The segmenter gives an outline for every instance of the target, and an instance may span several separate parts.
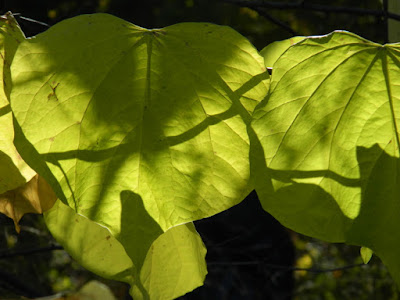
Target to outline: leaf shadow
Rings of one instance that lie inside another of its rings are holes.
[[[270,213],[283,225],[297,232],[329,242],[344,243],[371,248],[382,260],[387,266],[395,280],[400,285],[400,267],[397,250],[400,246],[400,220],[399,216],[400,208],[400,158],[389,155],[379,144],[374,144],[370,147],[357,146],[356,151],[356,156],[360,172],[359,179],[347,178],[330,170],[298,171],[272,170],[258,161],[255,165],[255,156],[264,157],[261,146],[257,138],[253,135],[251,152],[253,173],[257,169],[258,178],[253,175],[253,179],[263,208]],[[334,196],[316,184],[295,182],[299,179],[310,179],[317,178],[328,178],[342,186],[352,188],[358,188],[360,197],[358,214],[353,218],[347,217]],[[273,183],[282,182],[281,188],[275,189]]]
[[[212,57],[205,59],[186,46],[186,41],[180,41],[182,45],[161,60],[156,58],[165,50],[158,31],[151,31],[136,41],[130,42],[133,32],[129,32],[122,40],[117,32],[112,36],[101,36],[101,30],[91,32],[85,45],[67,45],[65,41],[72,37],[78,41],[81,33],[94,25],[87,21],[92,16],[84,16],[79,28],[67,25],[75,21],[69,20],[64,22],[65,32],[55,35],[55,27],[49,30],[49,37],[39,36],[25,43],[31,43],[38,48],[24,56],[28,65],[35,62],[34,53],[44,54],[46,59],[32,74],[27,71],[17,83],[20,88],[32,81],[31,75],[38,82],[39,90],[25,101],[41,115],[40,122],[31,125],[42,135],[35,140],[42,148],[38,151],[24,134],[35,131],[28,125],[25,132],[16,126],[16,144],[25,160],[52,185],[59,198],[73,206],[75,210],[92,220],[112,228],[117,238],[126,249],[139,271],[150,245],[167,227],[205,217],[208,201],[218,202],[206,189],[217,189],[203,178],[208,174],[213,174],[212,163],[195,144],[186,154],[191,160],[188,173],[179,184],[168,185],[163,183],[170,174],[158,166],[155,157],[163,155],[170,159],[169,168],[175,172],[180,162],[182,149],[175,149],[176,157],[172,158],[171,148],[190,142],[206,132],[211,127],[236,117],[244,122],[243,129],[251,120],[251,97],[244,95],[270,77],[266,70],[260,69],[256,76],[250,76],[247,69],[240,75],[245,77],[239,85],[223,78],[234,69],[224,70],[224,65],[237,59],[235,40],[225,46],[222,59],[215,64]],[[246,178],[236,187],[231,178],[223,178],[230,186],[221,191],[235,196],[229,203],[233,205],[243,200],[251,188]],[[142,195],[139,190],[139,180],[135,174],[137,165],[130,163],[138,158],[152,172],[151,185]],[[158,213],[149,214],[149,207],[156,204],[159,212],[175,222],[154,221]],[[185,66],[180,56],[183,49],[194,52],[190,64]],[[152,192],[151,188],[162,190],[157,196],[158,203],[150,203],[144,194]],[[173,195],[174,199],[185,199],[178,206],[163,197],[164,190]],[[133,31],[129,24],[113,24],[122,32]],[[226,209],[226,201],[211,204],[216,208],[213,213]],[[201,77],[196,70],[203,64],[209,64],[209,68]],[[107,54],[92,49],[94,43],[97,49],[108,49]],[[137,55],[130,50],[137,48],[145,49]],[[137,284],[145,296],[146,292],[139,279]],[[181,70],[176,70],[175,62],[183,64]],[[243,44],[243,37],[237,34],[236,38]],[[215,108],[215,103],[221,102],[224,106]],[[64,126],[58,126],[54,120],[59,120]],[[84,109],[78,107],[82,103],[86,103]],[[155,47],[159,47],[156,53],[151,53]],[[83,188],[81,182],[90,183]],[[139,72],[149,67],[147,73]],[[132,242],[136,240],[141,241],[139,245]],[[174,90],[180,90],[181,94],[177,95]],[[176,81],[168,80],[175,76]],[[74,169],[79,164],[80,170]]]
[[[375,144],[369,148],[363,147],[357,147],[357,158],[360,169],[360,175],[362,199],[359,215],[353,221],[351,229],[346,234],[346,238],[350,243],[371,248],[382,260],[388,268],[396,282],[400,285],[400,266],[398,258],[398,251],[400,244],[400,158],[389,155],[379,144]]]
[[[124,190],[120,192],[121,210],[121,227],[120,232],[116,237],[124,247],[127,253],[132,260],[135,266],[134,283],[144,297],[144,299],[148,299],[149,295],[145,288],[144,288],[140,272],[147,254],[152,244],[163,232],[163,231],[159,225],[148,213],[144,206],[143,201],[140,195],[129,190]]]
[[[148,74],[148,93],[156,94],[161,92],[150,84],[157,83],[157,76],[175,76],[171,72],[170,65],[153,59],[152,49],[156,47],[163,50],[163,43],[159,41],[157,31],[150,31],[132,45],[125,41],[122,48],[114,52],[106,59],[116,65],[101,74],[101,83],[118,78],[118,85],[103,87],[94,85],[91,81],[99,66],[93,70],[89,68],[90,62],[81,50],[74,61],[81,61],[79,65],[67,63],[72,53],[62,57],[56,50],[60,42],[59,37],[52,45],[47,45],[47,40],[42,43],[39,34],[36,39],[25,41],[41,48],[41,52],[46,53],[47,65],[42,68],[50,71],[42,73],[45,83],[37,94],[56,94],[57,101],[43,100],[50,116],[52,109],[60,110],[60,117],[66,119],[71,125],[61,132],[72,129],[79,133],[78,144],[65,151],[53,151],[53,141],[58,137],[50,134],[40,142],[48,145],[47,151],[39,154],[36,150],[22,151],[24,157],[33,168],[56,187],[58,196],[65,201],[66,197],[47,165],[39,162],[41,160],[56,166],[64,176],[76,209],[79,210],[81,196],[76,193],[76,184],[92,175],[81,173],[70,174],[70,168],[65,167],[64,161],[75,160],[100,164],[96,175],[101,183],[96,197],[100,199],[107,195],[108,189],[117,179],[118,172],[126,166],[128,160],[135,155],[141,156],[141,161],[147,161],[150,168],[156,168],[150,158],[162,152],[168,153],[172,147],[183,144],[197,138],[212,126],[236,117],[241,118],[245,124],[249,124],[252,112],[241,102],[243,95],[269,78],[267,70],[255,76],[249,76],[248,80],[234,90],[227,83],[219,72],[223,65],[236,58],[235,49],[225,48],[224,60],[219,62],[217,66],[193,84],[190,80],[173,84],[169,81],[162,83],[161,90],[165,94],[178,88],[182,88],[182,97],[175,99],[170,96],[166,97],[170,104],[152,103],[153,98],[149,95],[142,108],[129,80],[138,76],[134,72],[143,64],[142,59],[133,55],[128,55],[131,48],[144,47],[153,65]],[[199,104],[193,100],[213,89],[216,89],[219,97],[229,99],[230,103],[221,112],[213,114],[206,111],[200,118],[191,112],[192,106]],[[83,119],[68,105],[87,92],[92,89],[93,93],[87,105]],[[30,149],[32,145],[18,128],[17,143],[20,149]],[[202,178],[210,172],[207,165],[194,167],[193,178]],[[96,219],[103,205],[98,200],[87,217]],[[203,156],[202,152],[194,147],[191,155],[194,160]],[[68,75],[66,80],[57,77],[57,72],[62,69]],[[66,92],[69,83],[75,87],[76,95]],[[250,190],[241,193],[236,202],[243,200]],[[32,78],[26,77],[17,83],[22,86]],[[178,127],[181,114],[187,116],[183,119],[184,127]],[[182,63],[186,72],[193,74],[190,66]],[[34,96],[31,107],[40,101]],[[184,51],[197,52],[189,47]],[[139,123],[132,122],[139,115]],[[145,135],[144,131],[151,132],[151,136]],[[176,130],[171,124],[177,123]],[[109,41],[104,38],[100,43]],[[171,57],[178,54],[168,53]],[[72,31],[67,35],[77,34]],[[157,70],[157,75],[151,70]],[[192,64],[199,65],[199,61]],[[175,168],[172,161],[171,168]],[[237,187],[238,191],[244,187]],[[160,112],[161,106],[164,111]]]
[[[10,157],[5,153],[2,151],[0,151],[0,194],[7,191],[7,187],[11,186],[10,185],[10,184],[14,185],[19,183],[21,185],[25,184],[26,180],[25,179],[21,174],[21,173]],[[14,186],[14,188],[15,188],[19,186]]]
[[[338,204],[332,196],[318,185],[306,183],[297,183],[296,179],[314,178],[323,176],[338,179],[342,182],[354,186],[358,182],[351,179],[345,178],[333,172],[327,170],[307,171],[296,171],[276,170],[269,168],[266,164],[264,159],[259,159],[264,156],[264,152],[258,139],[250,126],[249,128],[251,138],[250,157],[251,169],[253,181],[262,206],[266,211],[272,215],[283,225],[297,232],[332,242],[344,242],[345,238],[343,234],[351,224],[351,220],[344,215]],[[273,181],[283,182],[284,186],[276,190],[274,186]],[[336,226],[332,231],[331,222],[335,222]]]

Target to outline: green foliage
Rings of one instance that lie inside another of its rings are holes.
[[[143,293],[140,289],[147,291],[151,299],[173,298],[191,291],[202,283],[207,272],[204,259],[206,250],[192,223],[184,224],[172,228],[160,236],[151,246],[141,267],[136,267],[119,241],[104,227],[78,214],[72,209],[58,200],[53,208],[45,213],[45,221],[52,235],[74,259],[87,269],[103,277],[132,284],[133,288],[131,292],[135,299],[143,299]],[[132,244],[142,242],[132,238]]]
[[[123,246],[134,265],[136,281],[152,243],[169,228],[218,213],[240,202],[252,189],[249,183],[249,141],[246,130],[253,108],[266,96],[267,86],[262,80],[268,79],[261,57],[248,41],[230,28],[206,24],[180,24],[157,30],[146,30],[109,15],[100,14],[78,17],[61,23],[33,39],[28,40],[19,47],[12,68],[13,79],[12,110],[22,131],[17,133],[15,140],[23,157],[36,157],[35,170],[53,184],[58,197],[80,214],[106,227]],[[170,297],[180,296],[174,277],[170,276],[163,283],[176,293]],[[190,289],[197,287],[203,280],[199,279]],[[146,283],[137,281],[138,288]],[[159,271],[151,276],[163,276]],[[187,288],[189,283],[181,283]]]
[[[83,15],[61,22],[45,32],[18,45],[11,66],[11,110],[14,115],[15,146],[26,163],[51,185],[59,200],[45,215],[47,225],[52,234],[80,264],[99,275],[131,284],[131,293],[135,299],[173,299],[201,285],[206,274],[204,245],[191,222],[221,212],[240,202],[255,187],[264,208],[286,226],[298,232],[332,242],[344,242],[369,248],[386,263],[396,281],[400,284],[400,262],[395,251],[400,245],[398,209],[400,197],[399,130],[399,46],[373,43],[347,32],[335,32],[327,36],[308,38],[299,37],[268,46],[259,54],[251,43],[231,28],[203,23],[184,23],[150,31],[107,14]],[[265,67],[273,67],[271,79]]]
[[[280,56],[291,46],[298,42],[299,42],[305,38],[306,37],[302,37],[298,36],[300,37],[295,37],[281,41],[279,41],[272,43],[268,45],[260,51],[260,53],[263,57],[264,59],[264,63],[266,68],[273,68],[273,66]]]
[[[400,264],[397,258],[397,251],[400,241],[398,234],[399,222],[397,215],[400,196],[399,129],[400,106],[399,101],[399,54],[397,45],[378,45],[346,32],[336,32],[327,36],[307,39],[293,46],[282,55],[274,66],[269,95],[256,109],[252,125],[256,134],[253,145],[259,141],[261,150],[254,146],[253,165],[256,188],[264,208],[272,213],[284,225],[304,234],[333,242],[344,242],[368,247],[385,262],[396,280],[400,279]],[[260,160],[262,150],[266,160]]]

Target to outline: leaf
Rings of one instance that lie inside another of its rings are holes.
[[[19,234],[20,230],[18,223],[24,214],[29,213],[36,213],[40,214],[50,209],[53,205],[57,198],[52,189],[44,179],[38,175],[35,175],[31,180],[24,185],[15,189],[6,192],[0,195],[0,211],[9,217],[13,219],[16,230]]]
[[[140,274],[143,285],[149,292],[150,299],[172,299],[185,294],[202,285],[204,281],[207,271],[205,257],[206,253],[206,249],[200,237],[192,223],[187,223],[170,229],[159,237],[152,245],[147,255]],[[136,286],[132,287],[132,294],[134,299],[140,299],[141,295]]]
[[[400,285],[400,263],[397,252],[400,245],[400,220],[398,216],[400,196],[399,129],[400,109],[400,72],[399,68],[400,48],[398,44],[382,46],[346,32],[335,32],[326,36],[307,39],[289,48],[275,63],[272,77],[270,94],[257,108],[254,114],[251,156],[252,174],[263,207],[284,225],[298,232],[332,242],[344,242],[370,248],[388,267],[396,281]]]
[[[84,285],[78,292],[73,294],[74,295],[69,295],[64,299],[69,300],[116,300],[116,299],[113,294],[109,287],[99,281],[93,280]]]
[[[60,198],[80,213],[117,231],[120,224],[121,205],[120,192],[128,190],[140,195],[149,214],[165,230],[173,226],[215,214],[241,201],[250,191],[248,156],[249,143],[246,128],[253,108],[266,94],[264,79],[268,77],[262,64],[262,59],[252,45],[232,29],[215,25],[190,23],[174,25],[163,29],[147,30],[106,14],[81,16],[62,22],[35,38],[26,40],[18,49],[12,70],[14,84],[11,103],[12,109],[25,137],[36,148],[23,156],[28,162],[46,159],[47,165],[35,167],[54,187]],[[20,134],[15,140],[22,152],[30,143],[20,143],[23,138]],[[47,167],[55,178],[44,173]],[[62,193],[56,185],[56,181],[60,182]]]
[[[191,223],[174,227],[163,234],[154,242],[146,256],[142,267],[136,268],[124,248],[112,234],[109,230],[82,216],[58,200],[52,208],[44,214],[46,223],[51,233],[70,255],[85,268],[105,278],[126,282],[133,285],[132,290],[135,299],[144,299],[146,295],[152,299],[171,299],[182,295],[201,285],[207,272],[205,261],[206,250],[199,236]],[[129,241],[133,245],[141,241],[133,238]]]
[[[18,187],[24,184],[34,176],[35,172],[29,168],[19,155],[13,143],[14,135],[12,116],[8,100],[11,87],[11,81],[10,66],[16,50],[18,46],[25,38],[15,19],[10,12],[0,17],[0,105],[0,190],[0,194]]]
[[[264,57],[264,63],[266,68],[273,68],[274,63],[275,63],[278,59],[288,48],[297,43],[305,39],[305,37],[301,36],[296,36],[298,37],[293,37],[285,40],[273,42],[265,47],[260,51],[260,55]]]
[[[106,228],[101,226],[78,214],[73,210],[58,200],[51,209],[44,213],[45,221],[48,228],[52,235],[77,262],[87,269],[105,278],[131,283],[131,276],[133,265],[131,260],[120,243],[114,238]]]
[[[368,263],[372,257],[373,253],[374,252],[370,249],[366,247],[361,247],[360,250],[360,254],[364,263],[364,264],[368,264]]]
[[[123,246],[136,268],[140,269],[153,241],[170,228],[218,213],[240,202],[252,188],[249,178],[249,141],[247,129],[254,107],[266,95],[269,76],[257,51],[247,40],[230,28],[209,24],[188,23],[175,25],[162,29],[147,30],[106,14],[81,16],[59,23],[44,33],[21,44],[12,65],[13,89],[11,96],[11,106],[17,122],[15,143],[22,156],[53,188],[59,198],[78,213],[109,229],[111,233]],[[149,294],[163,286],[155,281]],[[170,295],[175,290],[164,290],[163,294]],[[193,273],[195,265],[186,270]],[[170,279],[178,275],[169,274]]]
[[[55,200],[55,196],[51,189],[43,179],[38,177],[34,171],[22,160],[13,143],[14,135],[13,120],[8,99],[11,88],[11,81],[10,66],[12,62],[18,46],[25,38],[20,28],[11,13],[8,13],[0,18],[0,115],[0,212],[13,219],[17,233],[20,230],[18,224],[19,221],[25,213],[41,213],[45,210],[51,207]]]

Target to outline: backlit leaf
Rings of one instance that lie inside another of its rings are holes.
[[[205,257],[206,250],[199,236],[191,223],[178,226],[172,228],[155,240],[146,256],[143,266],[138,268],[133,263],[124,248],[106,228],[78,214],[59,200],[51,209],[44,214],[46,223],[51,233],[70,255],[85,268],[105,278],[121,281],[131,284],[135,299],[145,299],[146,295],[152,299],[171,299],[182,295],[201,285],[207,272],[206,270]],[[132,239],[132,244],[143,241]]]
[[[25,38],[13,15],[9,13],[0,17],[0,107],[0,194],[23,185],[35,175],[35,172],[28,167],[19,155],[13,143],[14,135],[12,116],[8,99],[11,87],[11,81],[10,66],[13,60],[15,52],[18,46]]]
[[[78,213],[106,227],[123,246],[136,268],[140,270],[153,241],[169,228],[218,213],[240,202],[250,192],[248,151],[249,143],[246,125],[250,123],[252,110],[266,95],[269,76],[257,51],[247,40],[230,28],[216,25],[187,23],[174,25],[161,29],[147,30],[106,14],[80,16],[60,23],[34,38],[26,40],[18,49],[12,68],[13,90],[11,96],[11,106],[17,122],[15,143],[23,158],[52,185],[58,197]],[[169,296],[175,292],[163,290],[161,283],[155,281],[148,284]]]
[[[13,219],[17,231],[19,232],[18,222],[25,213],[42,213],[44,210],[49,209],[55,200],[55,196],[51,189],[43,179],[38,177],[34,171],[25,163],[17,151],[13,143],[14,135],[13,121],[9,103],[9,96],[11,88],[11,81],[10,66],[12,62],[18,46],[25,38],[20,28],[11,13],[8,13],[0,18],[0,121],[0,212]]]
[[[368,247],[384,261],[398,283],[400,283],[400,266],[397,250],[400,246],[400,173],[399,150],[400,94],[400,46],[396,44],[381,45],[370,42],[350,33],[336,32],[326,36],[307,39],[289,48],[275,63],[271,83],[270,95],[257,108],[254,115],[251,157],[252,161],[252,173],[263,207],[273,215],[284,225],[304,234],[333,242],[343,242]]]
[[[250,112],[266,93],[265,84],[260,81],[267,76],[260,56],[249,42],[230,28],[207,24],[179,24],[162,29],[146,30],[109,15],[99,14],[82,16],[62,22],[34,38],[28,40],[19,47],[12,70],[14,85],[12,96],[12,108],[25,136],[34,146],[39,155],[47,160],[47,165],[62,187],[61,198],[80,213],[112,227],[118,225],[121,208],[120,192],[128,189],[140,195],[148,212],[164,230],[172,226],[214,214],[241,201],[249,193],[248,140],[245,123],[250,120]]]
[[[306,38],[298,35],[297,37],[293,37],[285,40],[279,41],[274,42],[265,47],[260,51],[260,55],[264,57],[264,61],[266,69],[267,68],[273,68],[274,63],[278,60],[278,59],[289,47],[302,40]]]

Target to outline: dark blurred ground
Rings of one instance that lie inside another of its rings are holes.
[[[204,288],[200,288],[182,299],[194,300],[201,299],[230,299],[234,300],[245,299],[256,299],[286,300],[292,299],[294,291],[294,279],[292,267],[295,263],[295,250],[288,231],[284,228],[270,215],[263,210],[254,190],[244,201],[232,208],[215,216],[195,222],[196,227],[203,239],[208,251],[206,258],[209,273],[204,284]]]

